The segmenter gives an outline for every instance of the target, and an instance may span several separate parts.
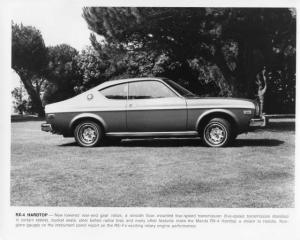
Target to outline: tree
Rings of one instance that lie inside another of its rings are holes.
[[[154,51],[150,52],[142,51],[137,52],[133,51],[127,51],[113,44],[102,44],[98,45],[96,41],[94,47],[90,46],[83,50],[76,58],[77,65],[81,76],[82,76],[82,81],[77,83],[76,90],[78,92],[82,92],[103,82],[117,78],[123,78],[152,76],[163,75],[169,68],[164,66],[169,59],[164,55],[159,55]],[[93,45],[95,43],[92,39]]]
[[[40,89],[41,85],[44,81],[43,75],[45,68],[47,64],[47,51],[40,31],[33,27],[29,26],[25,26],[12,23],[12,67],[20,77],[20,78],[23,83],[26,90],[29,95],[33,105],[33,109],[37,112],[39,116],[44,116],[44,110],[40,96]]]
[[[68,98],[72,97],[76,94],[75,90],[75,86],[80,82],[80,77],[77,66],[76,59],[78,53],[76,49],[66,44],[59,44],[61,45],[52,46],[47,48],[47,59],[48,63],[47,67],[45,71],[45,75],[47,82],[45,88],[44,99],[45,103],[50,103],[64,100]]]
[[[24,98],[25,92],[24,88],[21,86],[19,87],[15,87],[11,93],[14,100],[13,102],[14,104],[14,106],[13,106],[15,110],[16,111],[20,114],[28,113],[32,113],[32,108],[31,110],[32,104],[29,98]]]
[[[96,51],[90,46],[85,49],[81,51],[81,53],[77,56],[76,57],[76,63],[79,73],[81,77],[81,81],[77,82],[76,86],[75,87],[75,91],[79,93],[89,89],[103,82],[108,80],[106,76],[105,77],[105,73],[109,67],[109,62],[104,59],[100,57],[99,53]]]
[[[290,9],[241,8],[113,8],[88,7],[83,9],[83,16],[87,22],[90,29],[105,38],[107,43],[112,43],[129,51],[145,51],[150,53],[155,49],[160,55],[164,54],[172,65],[177,81],[188,81],[189,88],[199,93],[204,83],[212,83],[211,73],[218,77],[213,84],[221,90],[220,94],[254,98],[257,90],[256,77],[265,67],[267,72],[272,71],[274,59],[274,49],[279,48],[284,52],[286,48],[295,48],[294,34],[296,21]]]

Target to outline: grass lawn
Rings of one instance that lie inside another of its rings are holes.
[[[294,207],[294,174],[295,128],[293,119],[285,121],[277,120],[270,123],[270,128],[252,133],[240,135],[232,147],[222,148],[212,148],[204,147],[198,139],[168,139],[124,140],[118,145],[93,148],[82,148],[76,145],[73,138],[65,138],[40,131],[40,121],[12,122],[11,191],[11,205],[16,206],[86,206],[109,207],[248,207]]]

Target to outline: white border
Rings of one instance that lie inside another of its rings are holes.
[[[176,2],[171,0],[164,0],[140,1],[136,0],[126,1],[107,0],[103,1],[91,1],[54,0],[50,1],[34,0],[29,0],[25,1],[19,0],[1,1],[0,12],[0,29],[1,33],[0,44],[0,79],[1,83],[0,92],[0,161],[0,239],[26,239],[30,237],[32,239],[73,238],[80,238],[87,239],[96,237],[102,239],[117,239],[129,237],[132,239],[149,238],[162,238],[223,239],[300,239],[300,233],[299,229],[300,223],[299,200],[300,202],[299,185],[299,164],[296,160],[300,158],[298,146],[300,134],[296,133],[296,159],[295,157],[296,173],[296,207],[293,209],[234,209],[212,208],[195,209],[191,208],[187,209],[172,209],[173,212],[184,212],[188,213],[198,211],[208,213],[238,213],[242,212],[269,213],[278,213],[282,212],[291,214],[291,223],[287,225],[259,225],[261,226],[253,225],[249,226],[245,225],[203,225],[202,229],[190,230],[175,230],[171,231],[163,230],[152,231],[148,230],[103,230],[99,231],[91,230],[81,230],[71,231],[67,229],[45,230],[20,230],[16,231],[11,225],[13,221],[13,213],[21,209],[10,206],[9,196],[10,158],[10,113],[11,109],[10,104],[10,83],[11,77],[10,62],[11,37],[10,28],[11,24],[10,19],[10,12],[13,6],[27,6],[27,7],[39,5],[58,4],[66,7],[70,4],[75,4],[89,6],[179,6],[192,7],[192,6],[205,7],[296,7],[299,14],[299,2],[296,0],[275,0],[228,1],[222,0],[200,1],[193,0]],[[61,208],[34,208],[35,211],[51,211],[57,209],[62,212],[66,211],[73,212],[108,211],[115,212],[123,211],[140,212],[139,208]],[[146,208],[147,212],[163,212],[168,211],[171,209],[159,208]],[[297,50],[297,73],[299,73],[299,53]],[[297,33],[299,32],[299,16],[297,16]],[[299,46],[299,36],[297,35],[297,46]],[[299,120],[296,124],[296,129],[299,129]],[[299,112],[299,104],[296,104],[297,112]],[[22,209],[24,211],[32,209],[27,207]],[[299,94],[297,94],[297,103],[299,103]]]

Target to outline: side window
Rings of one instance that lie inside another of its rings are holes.
[[[128,87],[127,83],[125,84],[121,84],[109,87],[99,91],[107,98],[110,99],[120,100],[127,99],[127,91]]]
[[[158,98],[162,98],[175,97],[176,95],[173,91],[163,84],[157,81],[142,81],[138,82],[135,82],[129,83],[129,96],[128,94],[129,99],[145,99]]]

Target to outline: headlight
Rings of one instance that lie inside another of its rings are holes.
[[[260,116],[260,107],[258,102],[256,100],[254,104],[255,104],[255,116]]]

